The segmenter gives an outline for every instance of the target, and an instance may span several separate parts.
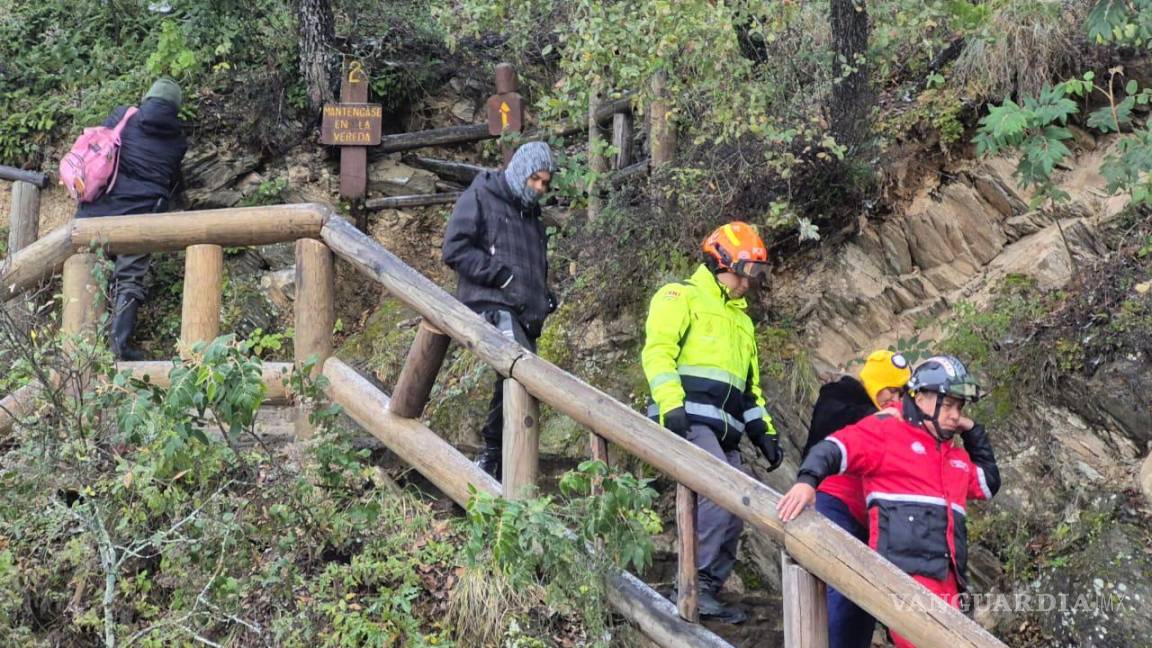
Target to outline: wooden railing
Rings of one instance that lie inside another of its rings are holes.
[[[110,254],[180,249],[193,246],[256,245],[297,239],[296,364],[315,356],[329,382],[328,396],[361,425],[458,503],[466,503],[469,487],[519,498],[535,483],[539,463],[537,400],[591,429],[592,456],[606,459],[609,441],[665,473],[679,484],[678,507],[682,546],[689,555],[696,539],[692,524],[696,493],[708,498],[783,545],[794,564],[785,561],[785,624],[789,645],[818,646],[826,632],[820,581],[829,583],[885,624],[919,645],[969,648],[1003,646],[997,639],[824,517],[811,511],[785,526],[775,514],[778,493],[685,440],[671,435],[641,414],[508,339],[461,303],[324,205],[299,205],[94,219],[74,222],[15,255],[0,276],[0,294],[10,298],[59,269],[69,258],[99,244]],[[424,318],[398,381],[394,400],[379,391],[331,354],[333,253],[376,281]],[[505,376],[504,474],[500,485],[418,421],[447,349],[447,335]],[[680,611],[632,575],[621,573],[610,579],[610,599],[615,608],[657,643],[666,646],[724,646],[728,644],[700,626],[680,618],[694,618],[696,608],[686,595]],[[80,312],[91,285],[65,277],[65,308]],[[219,290],[219,281],[211,278],[199,286],[200,297],[185,296],[185,311],[212,308],[202,291]],[[35,387],[26,387],[0,403],[15,413],[34,396]],[[678,571],[683,593],[694,591],[695,568],[687,559]],[[211,325],[181,335],[185,345],[212,332]],[[74,333],[95,320],[79,316],[65,329]],[[215,268],[215,252],[195,257]],[[0,412],[0,431],[12,423]],[[299,437],[308,435],[307,425],[297,427]],[[78,274],[85,264],[72,262]],[[133,371],[153,370],[136,364]],[[211,312],[195,316],[212,320]]]

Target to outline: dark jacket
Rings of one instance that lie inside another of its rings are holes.
[[[802,459],[807,457],[810,450],[830,435],[875,413],[877,409],[860,381],[850,376],[844,376],[838,381],[824,385],[814,406],[808,439],[802,454]],[[818,490],[822,493],[840,500],[861,526],[867,527],[867,514],[862,481],[858,476],[846,475],[832,475],[821,481]]]
[[[822,386],[813,409],[808,438],[802,453],[802,458],[806,457],[811,448],[831,434],[878,411],[860,380],[849,376],[844,376],[839,380]]]
[[[525,207],[513,195],[501,171],[488,171],[478,175],[456,204],[447,226],[443,247],[443,261],[458,274],[458,298],[475,311],[510,310],[521,320],[530,336],[538,337],[544,321],[551,309],[547,280],[547,234],[538,206]],[[506,276],[512,275],[511,283],[501,289],[498,279]]]
[[[158,98],[150,98],[144,102],[122,131],[118,170],[114,185],[93,202],[80,204],[76,218],[147,213],[165,211],[179,176],[181,162],[188,147],[176,105]],[[104,123],[105,127],[114,128],[128,108],[121,106],[113,110]]]

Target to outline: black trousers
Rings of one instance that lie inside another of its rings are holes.
[[[150,265],[150,254],[122,254],[115,257],[111,291],[113,303],[119,303],[121,298],[130,298],[142,303],[147,295],[147,282]]]
[[[507,337],[514,340],[535,354],[539,327],[528,327],[515,314],[505,310],[492,310],[479,313]],[[487,448],[502,448],[503,418],[503,377],[497,374],[493,394],[489,404],[489,410],[481,433]],[[529,330],[536,331],[536,335],[530,335]]]

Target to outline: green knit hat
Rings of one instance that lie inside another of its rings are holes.
[[[158,98],[170,102],[179,107],[182,102],[182,92],[180,86],[172,79],[165,77],[161,77],[154,82],[148,91],[144,96],[142,101],[151,98]]]

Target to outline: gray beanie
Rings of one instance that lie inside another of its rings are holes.
[[[545,142],[528,142],[517,149],[504,172],[505,179],[513,192],[524,205],[531,206],[538,202],[539,196],[533,191],[527,187],[527,180],[535,173],[542,171],[554,172],[557,168],[551,150]]]
[[[165,77],[161,77],[154,82],[143,98],[142,102],[150,98],[157,98],[173,103],[176,107],[180,107],[182,100],[182,92],[180,86],[172,79]]]

